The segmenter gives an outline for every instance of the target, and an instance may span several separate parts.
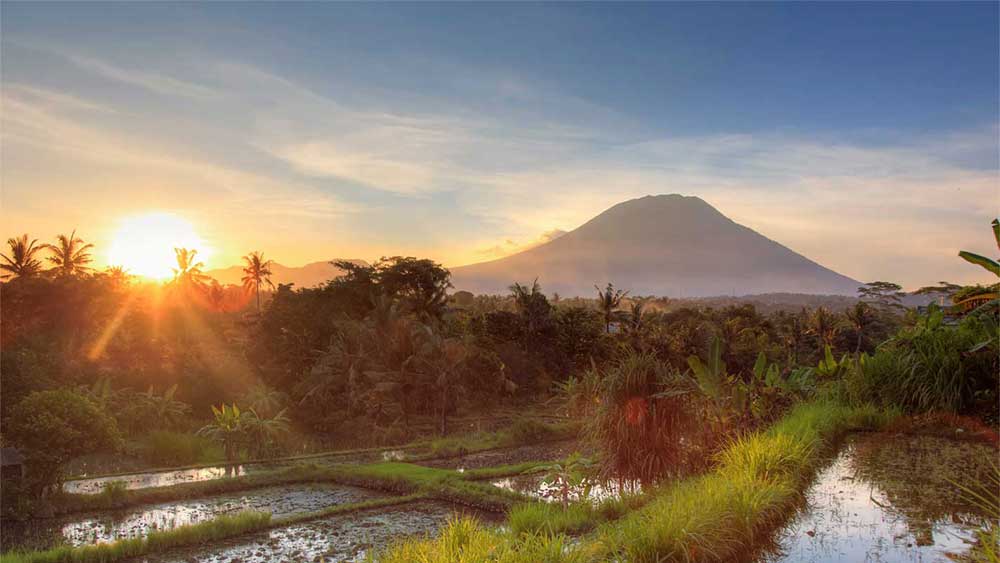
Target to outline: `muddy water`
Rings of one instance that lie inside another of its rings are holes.
[[[533,461],[548,461],[565,458],[579,449],[579,444],[573,440],[563,442],[553,442],[492,450],[444,459],[420,461],[416,464],[430,467],[452,469],[474,469]]]
[[[353,503],[385,496],[384,493],[358,488],[323,483],[277,486],[230,494],[146,506],[129,510],[74,515],[49,519],[38,519],[23,523],[3,521],[3,550],[20,548],[43,549],[63,543],[75,546],[112,541],[123,538],[143,536],[154,530],[162,530],[211,519],[218,515],[248,510],[271,512],[276,517],[312,511],[339,504]]]
[[[209,548],[181,549],[138,560],[160,563],[191,563],[195,562],[228,563],[235,561],[242,563],[263,563],[283,561],[313,561],[336,562],[361,561],[369,551],[385,546],[395,538],[433,533],[454,514],[463,513],[483,517],[483,515],[442,502],[422,501],[388,509],[360,512],[331,517],[216,543]]]
[[[758,561],[767,563],[900,562],[950,561],[949,556],[968,551],[976,530],[984,520],[975,508],[961,498],[961,493],[951,481],[969,484],[983,483],[998,452],[990,446],[935,437],[880,434],[859,434],[851,437],[831,464],[822,471],[807,492],[805,508],[779,533],[777,546]]]
[[[547,502],[562,502],[564,494],[562,481],[547,479],[543,474],[530,474],[498,479],[491,481],[494,486],[507,490],[523,494]],[[600,483],[596,482],[591,482],[584,485],[568,487],[566,498],[571,502],[575,502],[585,498],[596,504],[609,499],[619,498],[624,494],[640,493],[638,485],[624,487],[620,484],[615,482]]]

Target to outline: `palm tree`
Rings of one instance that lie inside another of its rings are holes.
[[[960,251],[959,256],[969,262],[980,266],[1000,278],[1000,262],[990,258],[967,251]],[[1000,248],[1000,219],[994,219],[991,224],[993,232],[998,248]]]
[[[542,327],[542,324],[551,312],[551,306],[541,290],[541,286],[536,278],[530,287],[516,283],[509,287],[514,299],[514,304],[517,311],[526,321],[528,335],[535,334],[536,330]]]
[[[75,230],[69,236],[57,235],[57,245],[44,245],[53,254],[47,259],[55,265],[55,270],[61,275],[73,275],[85,272],[90,269],[87,265],[93,260],[89,250],[93,249],[93,244],[86,243],[75,235]]]
[[[863,338],[863,332],[876,322],[876,317],[872,308],[869,304],[863,301],[858,301],[854,306],[846,311],[845,315],[848,321],[854,329],[857,335],[857,340],[855,354],[859,353]]]
[[[822,346],[833,346],[833,341],[840,329],[835,314],[830,311],[826,308],[821,306],[817,308],[809,319],[809,326],[806,331],[819,339]]]
[[[243,257],[245,264],[243,271],[245,275],[242,279],[244,288],[248,291],[255,291],[256,295],[257,309],[259,315],[261,309],[260,294],[260,287],[263,282],[273,289],[274,286],[270,279],[272,273],[270,268],[273,264],[273,260],[265,260],[262,253],[257,250]]]
[[[202,285],[209,277],[203,273],[204,263],[194,261],[198,250],[182,248],[174,248],[175,252],[177,267],[173,269],[175,275],[173,282],[183,286],[197,285],[198,286]]]
[[[0,254],[5,263],[0,264],[0,269],[6,273],[2,275],[3,280],[13,277],[28,277],[40,273],[42,266],[42,262],[35,258],[35,254],[44,249],[46,245],[37,245],[37,239],[33,239],[29,242],[27,233],[20,237],[9,238],[7,243],[10,248],[10,255]]]
[[[620,290],[615,290],[613,284],[609,282],[603,292],[597,285],[594,286],[598,293],[598,303],[599,307],[603,313],[606,326],[606,331],[610,334],[610,325],[613,313],[621,303],[622,299],[628,295],[628,291]]]
[[[634,299],[630,309],[630,328],[637,333],[642,327],[642,323],[646,308],[651,298],[645,298]]]

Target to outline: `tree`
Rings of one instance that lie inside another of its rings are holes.
[[[859,353],[860,351],[865,331],[873,325],[877,321],[877,317],[869,304],[863,301],[858,301],[853,307],[848,309],[845,313],[846,318],[856,333],[856,345],[855,354]]]
[[[93,249],[93,244],[86,243],[80,238],[76,237],[75,230],[68,236],[64,235],[57,235],[57,245],[44,245],[53,254],[47,258],[55,266],[55,270],[61,275],[74,275],[83,273],[90,269],[87,265],[92,262],[92,256],[89,251]]]
[[[806,332],[814,336],[819,340],[821,347],[833,345],[833,341],[840,329],[837,319],[835,314],[828,309],[822,306],[817,308],[809,318],[809,324]]]
[[[618,308],[623,298],[628,295],[628,291],[619,290],[615,290],[613,284],[609,282],[603,292],[597,285],[594,286],[598,293],[598,305],[604,316],[606,332],[610,333],[610,325],[614,311]]]
[[[261,309],[260,292],[261,284],[266,283],[269,287],[274,288],[274,286],[270,279],[272,273],[271,268],[273,264],[273,260],[265,260],[262,253],[257,250],[243,257],[245,265],[243,269],[244,276],[242,279],[243,287],[248,291],[254,291],[256,295],[257,311],[259,315]]]
[[[516,282],[509,287],[514,300],[515,309],[525,322],[526,332],[529,338],[540,330],[542,326],[548,319],[551,312],[551,306],[542,292],[537,277],[529,287]]]
[[[0,254],[4,262],[0,266],[0,270],[7,272],[1,277],[5,279],[27,277],[35,275],[41,271],[42,262],[34,256],[47,246],[38,244],[37,239],[33,239],[29,242],[27,233],[22,236],[8,239],[7,243],[10,249],[10,254]]]
[[[1000,277],[1000,263],[996,260],[967,251],[960,251],[959,256],[970,263],[975,264],[994,274],[995,276]],[[994,219],[991,224],[996,244],[1000,249],[1000,219]]]
[[[866,284],[857,290],[861,299],[870,301],[874,303],[881,309],[888,309],[892,308],[899,309],[903,307],[901,303],[901,298],[905,296],[900,285],[891,282],[879,281],[875,281]]]
[[[70,460],[81,455],[102,451],[115,450],[121,446],[121,439],[114,419],[91,401],[78,393],[68,390],[51,390],[32,393],[15,406],[8,417],[5,437],[24,452],[29,473],[29,479],[34,493],[40,494],[48,487],[61,482],[63,466]]]
[[[204,264],[196,261],[197,250],[182,248],[174,248],[177,265],[177,268],[173,268],[174,276],[173,283],[183,288],[202,286],[209,277],[203,273]]]

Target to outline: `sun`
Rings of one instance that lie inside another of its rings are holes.
[[[185,248],[198,250],[198,261],[203,261],[211,254],[211,250],[198,235],[192,224],[180,216],[163,212],[154,212],[123,218],[120,223],[111,243],[108,255],[108,264],[124,267],[129,273],[157,280],[165,280],[173,276],[173,269],[176,265],[175,248]]]

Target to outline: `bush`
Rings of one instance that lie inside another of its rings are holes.
[[[979,342],[986,337],[980,325],[971,319],[956,327],[942,326],[940,316],[932,315],[922,319],[916,328],[902,330],[897,337],[878,350],[875,355],[864,359],[857,370],[848,376],[846,385],[849,397],[857,403],[872,403],[884,406],[897,406],[909,412],[925,412],[935,410],[965,412],[979,401],[990,400],[994,402],[997,385],[996,352],[988,350],[972,351]]]
[[[218,461],[224,458],[221,448],[209,439],[193,434],[182,433],[167,431],[153,431],[142,439],[141,452],[142,458],[153,464],[166,466],[173,465],[187,465],[201,462]]]
[[[541,442],[555,438],[557,434],[556,430],[551,426],[535,419],[523,418],[517,418],[508,430],[511,442],[514,444],[528,444]]]
[[[74,457],[98,451],[117,450],[122,443],[115,420],[90,400],[75,392],[67,390],[32,392],[12,410],[6,429],[8,438],[24,452],[33,492],[39,494],[48,486],[59,483],[64,465]]]

